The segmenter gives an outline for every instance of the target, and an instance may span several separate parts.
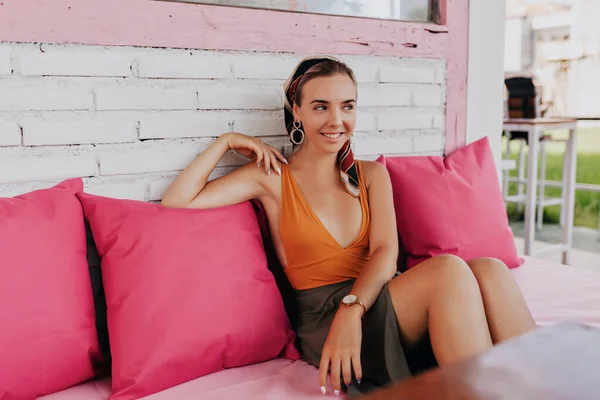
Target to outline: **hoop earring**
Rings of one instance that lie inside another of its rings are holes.
[[[301,128],[301,122],[297,120],[294,120],[293,125],[293,129],[290,135],[290,139],[293,144],[298,145],[302,144],[305,138],[305,134],[303,130]],[[298,140],[294,139],[296,134],[300,134],[301,138]]]

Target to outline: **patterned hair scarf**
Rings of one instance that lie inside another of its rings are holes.
[[[307,57],[298,64],[291,75],[284,84],[284,91],[285,95],[284,104],[284,116],[286,128],[291,140],[291,134],[294,128],[293,125],[294,121],[293,110],[293,100],[298,83],[303,75],[312,67],[320,63],[328,61],[341,62],[333,57]],[[357,198],[360,194],[359,179],[356,164],[349,139],[338,153],[337,161],[340,171],[341,179],[349,193]],[[294,143],[293,148],[297,147]]]

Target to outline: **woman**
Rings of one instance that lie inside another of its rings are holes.
[[[185,169],[164,196],[162,204],[168,207],[214,208],[259,198],[267,213],[275,249],[287,276],[297,295],[298,321],[296,329],[304,360],[318,367],[321,390],[325,395],[328,372],[335,395],[344,389],[353,396],[412,375],[406,358],[423,338],[429,340],[438,365],[455,362],[489,349],[494,344],[534,329],[534,322],[516,283],[503,263],[494,259],[475,259],[467,263],[455,256],[439,256],[423,262],[397,277],[398,242],[390,180],[385,167],[377,163],[354,160],[350,145],[356,122],[357,86],[353,72],[343,63],[331,57],[304,58],[285,83],[285,123],[295,150],[288,162],[276,149],[255,138],[238,133],[224,133]],[[255,160],[221,178],[208,182],[208,176],[229,149]]]

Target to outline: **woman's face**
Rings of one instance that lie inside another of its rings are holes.
[[[337,75],[316,78],[309,81],[302,87],[301,100],[301,106],[294,104],[294,115],[297,120],[301,121],[305,132],[304,145],[318,148],[327,153],[337,153],[353,134],[356,122],[356,105],[357,89],[351,78],[344,74],[335,74]]]

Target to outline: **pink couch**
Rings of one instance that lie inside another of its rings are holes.
[[[236,399],[280,399],[299,400],[323,398],[319,390],[316,369],[302,361],[276,359],[264,363],[218,372],[177,386],[145,398],[154,400],[171,399],[194,399],[213,400]],[[600,327],[600,273],[561,265],[526,257],[524,265],[512,270],[515,277],[522,289],[536,322],[540,326],[552,324],[564,320],[573,320]],[[57,393],[43,397],[44,400],[107,400],[111,392],[110,378],[91,382]]]

